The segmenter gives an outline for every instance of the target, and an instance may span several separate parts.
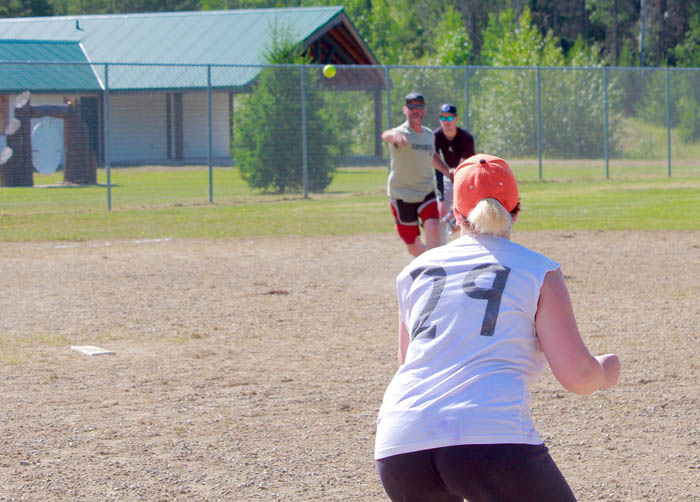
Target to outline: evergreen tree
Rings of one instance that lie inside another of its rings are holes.
[[[288,28],[274,25],[272,29],[272,44],[265,55],[269,64],[292,64],[300,66],[267,68],[260,73],[253,90],[243,108],[237,115],[234,150],[234,157],[242,177],[251,188],[283,192],[300,190],[303,186],[302,107],[301,72],[305,72],[308,185],[311,192],[321,192],[331,183],[337,165],[348,149],[348,135],[343,134],[341,127],[346,117],[344,112],[327,106],[318,81],[318,71],[301,66],[310,62],[309,57],[301,53]]]

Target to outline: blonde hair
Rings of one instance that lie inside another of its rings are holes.
[[[484,198],[471,211],[467,217],[462,216],[461,226],[469,232],[481,234],[491,234],[509,238],[514,220],[512,216],[499,201],[493,198]]]

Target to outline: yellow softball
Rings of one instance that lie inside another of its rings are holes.
[[[332,78],[335,76],[336,72],[334,65],[329,64],[324,66],[323,71],[324,76],[328,78]]]

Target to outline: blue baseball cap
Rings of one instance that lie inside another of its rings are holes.
[[[450,104],[444,104],[440,106],[440,112],[445,113],[450,113],[456,115],[457,115],[457,109],[454,105]]]

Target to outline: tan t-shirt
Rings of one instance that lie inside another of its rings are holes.
[[[390,144],[390,153],[391,157],[389,177],[387,183],[387,193],[391,199],[401,199],[407,202],[421,202],[427,194],[434,191],[434,179],[432,163],[432,157],[435,150],[434,143],[434,133],[424,125],[420,134],[409,127],[408,122],[404,123],[394,129],[404,134],[407,138],[407,145],[400,147]]]

